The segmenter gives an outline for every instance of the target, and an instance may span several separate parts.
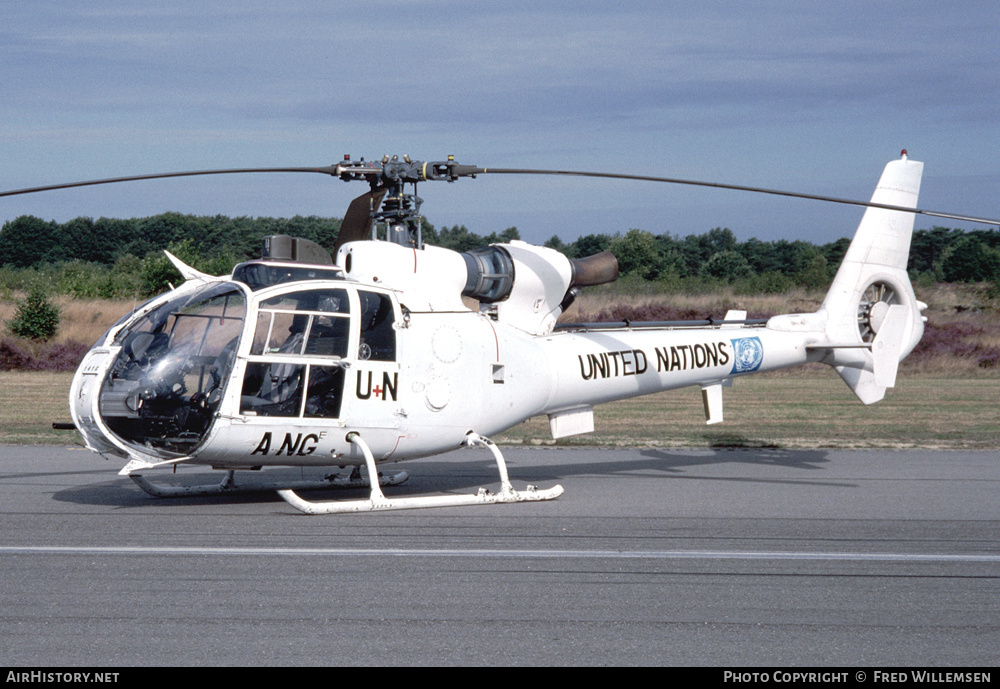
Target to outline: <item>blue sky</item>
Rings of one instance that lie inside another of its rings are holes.
[[[225,2],[0,0],[4,6],[0,35],[0,189],[163,171],[234,167],[326,165],[349,154],[370,159],[398,153],[435,161],[453,153],[460,162],[482,166],[594,170],[680,177],[868,199],[884,165],[903,149],[926,165],[920,207],[1000,218],[1000,175],[995,164],[1000,136],[1000,26],[995,1],[761,2],[471,2],[467,1]],[[516,225],[525,239],[541,243],[555,233],[568,242],[581,234],[625,232],[632,227],[684,236],[725,225],[741,239],[803,239],[821,243],[852,234],[863,211],[824,203],[650,184],[555,178],[484,176],[476,180],[420,185],[425,214],[437,226],[461,223],[482,235]],[[318,175],[240,176],[115,185],[0,199],[0,221],[28,214],[63,221],[79,216],[133,217],[165,212],[239,216],[342,215],[350,199],[365,189]],[[917,227],[975,225],[918,218]]]

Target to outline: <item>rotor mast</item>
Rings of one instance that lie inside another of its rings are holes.
[[[405,154],[401,159],[397,156],[384,156],[379,163],[366,162],[363,158],[354,162],[349,155],[345,155],[344,160],[335,167],[337,176],[344,181],[366,180],[370,186],[368,197],[370,201],[369,223],[371,227],[371,239],[377,239],[378,223],[385,223],[387,240],[398,244],[422,248],[422,217],[419,212],[423,201],[416,193],[417,184],[423,181],[442,180],[453,182],[460,177],[469,176],[474,177],[485,170],[473,166],[459,165],[450,154],[447,161],[441,162],[415,161]],[[350,226],[348,236],[355,236],[361,234],[356,227]],[[405,192],[406,184],[412,184],[412,193]]]

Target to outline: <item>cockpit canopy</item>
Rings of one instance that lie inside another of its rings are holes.
[[[122,348],[108,373],[100,392],[100,413],[108,427],[126,442],[145,444],[151,438],[159,439],[156,445],[168,451],[183,452],[201,440],[221,399],[223,383],[231,369],[246,316],[247,297],[240,287],[229,282],[208,283],[162,303],[117,333],[112,344]]]
[[[396,303],[389,293],[342,281],[311,279],[251,292],[245,282],[222,280],[182,288],[181,293],[156,304],[116,333],[110,346],[121,348],[107,372],[99,393],[99,412],[106,426],[120,441],[142,451],[165,457],[181,456],[194,450],[207,436],[214,419],[221,413],[249,418],[264,417],[339,419],[345,371],[349,361],[396,361]]]

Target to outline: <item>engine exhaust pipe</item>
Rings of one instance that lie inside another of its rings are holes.
[[[615,281],[619,274],[619,266],[616,258],[611,252],[606,251],[579,259],[571,259],[572,273],[571,287],[577,287],[594,286]]]

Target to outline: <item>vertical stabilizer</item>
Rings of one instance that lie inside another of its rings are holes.
[[[878,208],[868,207],[821,308],[827,315],[825,331],[828,343],[833,343],[823,361],[835,367],[844,380],[864,403],[870,404],[883,398],[886,387],[894,384],[896,366],[918,343],[923,333],[922,304],[916,299],[906,271],[915,214]],[[916,208],[924,163],[909,160],[904,152],[901,158],[888,164],[871,199],[873,203]]]

